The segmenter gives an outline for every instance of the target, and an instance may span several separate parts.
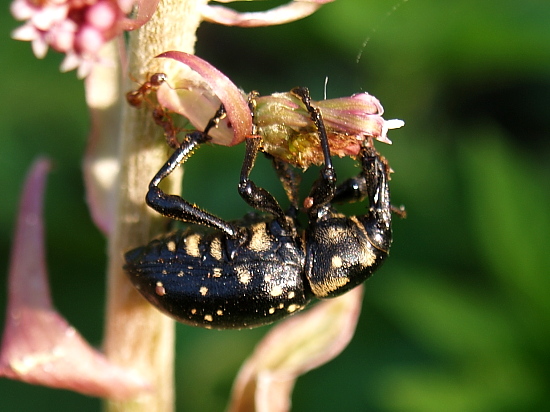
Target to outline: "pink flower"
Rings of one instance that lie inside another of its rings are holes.
[[[222,73],[207,62],[196,56],[176,51],[169,51],[156,57],[173,59],[188,66],[201,76],[195,83],[188,80],[170,79],[159,88],[157,96],[160,104],[172,112],[183,115],[199,130],[203,128],[222,102],[227,112],[227,120],[221,122],[211,134],[212,143],[231,146],[239,143],[252,134],[252,117],[243,92]],[[305,169],[313,164],[319,165],[323,163],[323,156],[317,131],[302,100],[290,92],[284,92],[255,98],[254,119],[257,134],[262,137],[262,150],[295,166]],[[319,108],[322,114],[328,136],[331,154],[342,157],[358,155],[362,146],[374,139],[384,143],[391,144],[387,136],[388,130],[402,127],[404,122],[396,119],[386,120],[382,117],[383,109],[378,99],[367,93],[359,93],[348,97],[312,101],[312,105]]]
[[[335,0],[294,0],[287,3],[266,11],[254,12],[245,12],[241,13],[226,7],[217,5],[204,5],[202,11],[203,20],[215,23],[231,26],[248,27],[257,27],[275,25],[289,23],[311,15],[323,5]],[[235,0],[218,0],[218,2],[230,2]]]
[[[314,127],[309,114],[301,100],[290,92],[284,92],[256,98],[256,107],[254,116],[258,132],[263,138],[263,150],[294,165],[305,169],[312,164],[323,164],[323,154],[319,143],[317,131]],[[386,120],[382,117],[383,109],[378,99],[367,93],[359,93],[351,96],[317,101],[312,101],[312,106],[320,108],[328,136],[331,154],[342,157],[358,155],[361,148],[369,139],[374,139],[384,143],[391,144],[387,136],[387,130],[402,127],[405,123],[400,120]]]
[[[104,44],[122,32],[122,24],[131,5],[127,1],[107,0],[46,0],[41,2],[29,0],[14,0],[11,6],[11,12],[16,19],[26,21],[24,25],[16,29],[11,35],[14,39],[32,42],[33,51],[38,58],[43,58],[46,54],[49,47],[67,55],[61,66],[63,71],[78,69],[78,77],[85,77],[89,72],[92,66],[99,61],[98,51]]]
[[[14,30],[11,36],[16,40],[31,41],[34,54],[39,58],[44,58],[49,47],[67,55],[61,66],[62,71],[78,69],[78,77],[84,77],[88,75],[94,64],[100,62],[99,51],[104,44],[119,35],[125,30],[133,30],[139,28],[149,20],[155,11],[159,0],[14,0],[11,6],[12,15],[18,20],[25,21],[25,24]],[[324,4],[334,0],[294,0],[289,3],[264,12],[240,13],[222,6],[214,6],[204,5],[202,9],[202,18],[207,21],[228,25],[251,27],[282,24],[308,16]],[[134,5],[138,8],[133,20],[125,16],[131,12]]]

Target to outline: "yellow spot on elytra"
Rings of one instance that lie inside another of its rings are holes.
[[[222,316],[223,314],[223,310],[219,309],[218,309],[216,313],[218,316]]]
[[[193,234],[185,238],[185,251],[189,256],[196,257],[201,257],[199,249],[199,243],[201,239],[201,235],[197,234]]]
[[[332,267],[334,268],[338,268],[342,267],[343,263],[342,258],[339,256],[333,256],[331,262]]]
[[[210,244],[210,254],[217,260],[221,260],[222,258],[222,249],[221,242],[219,238],[214,238]]]
[[[266,231],[266,223],[259,223],[251,227],[252,234],[249,245],[250,250],[260,252],[268,250],[271,246],[272,240]]]
[[[340,243],[344,238],[345,240],[348,236],[347,232],[344,228],[337,227],[333,228],[327,228],[326,234],[326,238],[332,241],[332,243]]]
[[[314,294],[318,297],[324,297],[328,295],[332,292],[340,288],[349,282],[349,277],[336,277],[338,278],[328,279],[323,282],[315,283],[311,281],[311,288]]]
[[[250,281],[252,279],[252,275],[249,271],[242,267],[237,267],[236,269],[237,275],[239,282],[243,284],[243,285],[247,285]]]
[[[300,308],[300,306],[295,304],[292,304],[288,306],[287,310],[289,313],[293,313],[294,312],[298,309]]]
[[[376,261],[376,256],[373,250],[369,249],[366,245],[362,248],[360,256],[360,264],[365,267],[367,268],[373,265]]]
[[[203,286],[203,287],[200,288],[199,291],[202,296],[205,296],[207,294],[208,290],[208,288]]]
[[[369,267],[373,265],[376,261],[376,256],[373,250],[370,249],[368,245],[364,245],[361,249],[361,253],[360,254],[358,263],[365,267]],[[366,232],[364,225],[358,220],[356,216],[350,218],[350,222],[351,221],[358,227],[361,232]]]
[[[279,296],[283,293],[283,289],[279,286],[274,286],[271,290],[270,295],[274,297]]]
[[[172,241],[167,242],[166,247],[167,245],[167,249],[171,252],[175,252],[176,250],[176,245],[175,241],[171,240]]]
[[[213,320],[213,319],[212,315],[208,314],[207,314],[204,316],[204,320],[208,322],[212,322]]]

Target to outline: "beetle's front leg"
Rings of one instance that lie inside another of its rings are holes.
[[[150,183],[148,192],[146,196],[146,203],[152,208],[164,216],[194,224],[204,225],[219,229],[232,238],[239,238],[239,232],[235,226],[209,213],[186,201],[179,196],[167,194],[160,189],[159,185],[162,180],[168,176],[180,165],[186,162],[196,147],[209,140],[207,133],[217,122],[224,113],[222,106],[214,118],[208,124],[204,132],[197,131],[187,135],[179,147],[164,165],[157,173]]]

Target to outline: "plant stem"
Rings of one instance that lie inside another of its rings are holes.
[[[109,251],[105,351],[111,361],[123,367],[132,369],[151,381],[152,387],[150,391],[131,401],[119,402],[107,401],[106,410],[113,412],[165,412],[174,410],[174,323],[143,299],[130,283],[123,270],[123,253],[131,248],[145,244],[165,228],[166,221],[153,213],[146,207],[144,200],[149,181],[168,157],[168,148],[162,136],[162,131],[153,121],[150,108],[136,109],[124,104],[121,122],[119,154],[120,172],[117,195],[117,206],[115,226],[109,240]],[[178,50],[194,53],[195,33],[200,23],[200,8],[207,0],[161,0],[155,14],[149,22],[140,29],[130,33],[128,56],[130,78],[144,83],[155,72],[165,72],[169,79],[181,74],[181,68],[167,59],[153,59],[159,53],[170,50]],[[166,188],[170,193],[178,193],[181,180],[176,178],[169,183],[172,187]],[[127,79],[124,92],[138,87]]]

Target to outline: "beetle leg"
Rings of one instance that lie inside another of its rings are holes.
[[[378,154],[373,148],[369,149],[363,149],[362,162],[362,171],[356,176],[348,179],[339,185],[337,186],[335,195],[333,199],[333,203],[352,203],[358,201],[362,201],[370,194],[372,199],[372,193],[369,193],[369,188],[376,186],[377,182],[373,181],[372,174],[370,171],[369,163],[367,152],[370,154],[370,157],[378,157],[378,160],[385,165],[386,173],[388,177],[385,178],[389,180],[389,167],[385,159]],[[406,211],[403,205],[398,207],[391,205],[391,211],[401,218],[406,218]]]
[[[239,193],[248,204],[257,209],[271,213],[275,216],[280,223],[286,222],[285,215],[277,201],[273,196],[263,189],[257,188],[254,183],[250,181],[250,174],[254,164],[257,154],[261,149],[261,139],[254,137],[258,135],[255,120],[256,99],[260,93],[253,91],[248,96],[248,104],[253,120],[253,129],[251,135],[247,140],[246,154],[241,173],[241,180],[239,186]],[[291,204],[288,215],[294,218],[297,214],[298,208],[298,190],[300,178],[294,171],[289,164],[264,152],[265,156],[270,159]]]
[[[303,86],[299,88],[294,88],[291,92],[301,99],[310,114],[311,118],[317,129],[324,158],[324,165],[320,172],[319,178],[315,181],[309,194],[310,204],[308,207],[308,212],[311,218],[315,218],[332,200],[334,196],[336,188],[336,174],[331,160],[328,139],[321,113],[319,109],[312,106],[309,90]]]
[[[258,210],[272,214],[282,226],[287,226],[286,217],[284,212],[276,199],[266,190],[257,186],[250,178],[250,174],[253,167],[260,147],[261,141],[261,137],[248,137],[246,140],[246,149],[245,158],[243,162],[238,190],[240,195],[249,205]]]
[[[363,200],[370,195],[372,199],[372,189],[376,186],[375,177],[373,177],[372,163],[372,159],[376,157],[384,164],[386,169],[389,170],[389,167],[385,159],[375,150],[373,146],[369,144],[362,148],[360,155],[361,167],[361,171],[357,176],[349,178],[342,183],[338,185],[333,201],[337,203],[350,203]]]
[[[299,191],[299,187],[301,180],[301,176],[297,174],[295,169],[288,163],[271,155],[266,153],[265,155],[270,159],[279,179],[281,182],[290,202],[290,209],[286,214],[292,217],[296,217],[298,211]]]
[[[390,200],[390,193],[388,184],[390,169],[385,159],[379,155],[373,147],[365,147],[362,151],[361,159],[362,165],[362,176],[364,176],[366,184],[366,191],[365,196],[369,203],[368,214],[356,217],[362,221],[368,234],[371,243],[380,250],[388,251],[391,243],[391,228],[392,208]]]
[[[235,226],[209,213],[186,201],[179,196],[166,194],[159,187],[160,182],[169,175],[180,165],[186,162],[196,147],[209,140],[208,133],[210,129],[216,125],[220,118],[224,116],[225,112],[222,106],[208,124],[203,132],[196,131],[187,135],[179,147],[157,173],[150,183],[148,192],[146,196],[146,203],[152,208],[161,214],[168,217],[191,223],[208,226],[219,229],[232,238],[239,238],[239,231]]]
[[[354,177],[348,179],[341,184],[337,186],[333,202],[338,203],[352,203],[358,201],[362,201],[367,195],[367,182],[365,177],[362,173]]]

